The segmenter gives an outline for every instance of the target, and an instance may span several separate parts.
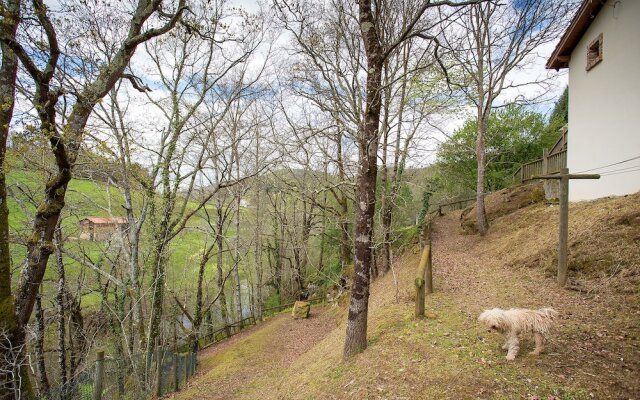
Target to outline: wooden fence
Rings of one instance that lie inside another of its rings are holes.
[[[440,216],[444,215],[447,212],[466,208],[469,205],[476,201],[476,197],[471,197],[473,198],[468,198],[449,202],[445,203],[441,203],[437,205],[437,214]]]
[[[71,399],[110,400],[115,399],[122,400],[152,398],[158,398],[183,388],[196,373],[197,369],[197,351],[211,346],[239,333],[245,328],[261,322],[252,315],[210,333],[200,337],[197,344],[191,341],[171,349],[159,347],[149,358],[146,354],[138,354],[139,365],[145,365],[145,360],[151,371],[149,386],[137,391],[132,388],[124,387],[125,376],[136,372],[118,359],[106,359],[103,351],[98,351],[95,363],[82,372],[77,381],[67,387],[52,388],[46,399]],[[275,314],[292,307],[295,303],[293,302],[263,309],[263,317]],[[321,297],[309,300],[311,304],[320,304],[325,300]]]
[[[567,150],[562,150],[556,153],[549,155],[546,150],[544,151],[543,158],[523,164],[513,175],[514,182],[520,183],[528,181],[537,176],[559,173],[561,169],[566,167],[567,159]]]

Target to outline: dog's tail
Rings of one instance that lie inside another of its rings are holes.
[[[549,307],[550,308],[543,308],[538,311],[548,318],[552,320],[553,320],[558,317],[559,313],[554,309]]]

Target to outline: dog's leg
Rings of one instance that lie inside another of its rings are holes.
[[[508,347],[508,352],[506,357],[506,361],[507,360],[511,361],[515,359],[518,353],[519,349],[519,342],[518,338],[516,334],[510,334],[509,337],[507,341]]]
[[[535,348],[530,354],[538,356],[544,349],[545,339],[543,335],[539,333],[535,332],[534,334],[535,344],[536,344]]]
[[[503,344],[501,348],[503,349],[501,350],[508,350],[509,346],[509,340],[507,339],[504,344]]]

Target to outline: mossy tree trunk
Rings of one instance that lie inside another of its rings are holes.
[[[46,369],[44,353],[45,349],[44,350],[45,327],[46,325],[44,312],[42,308],[41,295],[39,294],[36,298],[35,308],[36,316],[36,338],[35,342],[36,366],[37,364],[36,373],[36,377],[38,384],[38,392],[41,397],[45,397],[49,395],[50,386]]]
[[[102,99],[121,77],[138,45],[154,37],[164,34],[173,28],[178,21],[185,7],[185,0],[180,0],[176,14],[172,15],[166,24],[158,28],[143,30],[147,20],[158,11],[161,5],[151,0],[140,0],[129,22],[128,34],[110,60],[105,64],[96,78],[87,82],[85,86],[76,93],[76,100],[61,132],[57,126],[57,102],[64,93],[53,86],[54,76],[60,67],[58,63],[60,52],[56,30],[50,18],[46,5],[40,0],[34,0],[34,20],[42,27],[47,44],[47,52],[44,62],[37,62],[32,58],[32,54],[17,41],[14,36],[6,35],[4,25],[1,40],[4,54],[14,52],[33,81],[35,88],[33,102],[40,121],[40,133],[48,138],[55,161],[56,171],[45,185],[44,199],[36,210],[30,236],[27,242],[27,260],[22,270],[15,297],[15,308],[18,327],[13,345],[21,349],[25,343],[25,327],[31,317],[36,297],[50,256],[53,252],[53,237],[63,207],[68,183],[71,179],[72,170],[84,138],[84,129],[96,103]],[[27,398],[32,396],[28,375],[24,373],[22,380]]]
[[[11,260],[9,240],[9,214],[6,184],[6,166],[5,162],[7,143],[10,125],[13,116],[15,89],[18,66],[18,60],[15,54],[4,41],[0,41],[0,48],[2,55],[0,70],[0,330],[13,342],[18,334],[18,323],[15,313],[15,305],[11,287]],[[0,35],[15,40],[18,25],[20,18],[20,0],[4,0],[0,3],[2,7],[2,18],[0,22]],[[0,377],[0,399],[13,398],[13,380],[11,376],[3,373]],[[3,345],[0,349],[0,360],[6,360],[13,357]]]

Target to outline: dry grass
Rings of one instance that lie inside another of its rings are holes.
[[[460,213],[448,215],[435,221],[433,234],[435,294],[427,297],[427,308],[436,318],[420,320],[413,318],[413,279],[420,255],[417,248],[412,248],[394,262],[394,270],[373,283],[370,301],[368,350],[348,362],[341,359],[344,336],[344,305],[325,312],[322,326],[314,327],[328,333],[311,337],[295,353],[286,353],[286,339],[310,334],[294,326],[288,317],[277,320],[218,353],[203,357],[211,372],[204,374],[182,398],[216,392],[220,387],[225,396],[205,396],[210,398],[285,399],[516,399],[605,399],[640,398],[640,313],[638,297],[627,283],[637,278],[638,249],[639,195],[571,205],[572,268],[570,274],[572,285],[593,285],[599,289],[577,291],[557,288],[552,274],[557,236],[557,207],[537,203],[523,208],[518,206],[494,218],[488,237],[460,234]],[[475,320],[483,309],[494,307],[537,307],[552,306],[561,312],[559,324],[552,336],[546,353],[538,357],[526,355],[533,343],[526,341],[516,362],[505,362],[500,335],[487,333]],[[525,199],[523,192],[516,198]]]
[[[542,183],[537,182],[504,189],[493,193],[485,197],[485,207],[488,221],[490,222],[502,216],[510,214],[517,210],[530,206],[530,205],[544,201],[544,189]],[[477,218],[475,205],[472,205],[463,211],[461,215],[461,226],[464,232],[469,233],[477,233]]]
[[[626,302],[631,302],[636,307],[640,307],[640,193],[632,195],[586,202],[571,203],[570,207],[569,242],[569,255],[570,287],[591,294],[613,294],[622,295]],[[496,253],[503,257],[508,257],[511,266],[523,266],[543,269],[550,278],[556,273],[557,257],[559,211],[556,205],[535,204],[535,206],[524,208],[505,217],[491,229],[491,239]],[[515,246],[519,251],[513,252]]]

